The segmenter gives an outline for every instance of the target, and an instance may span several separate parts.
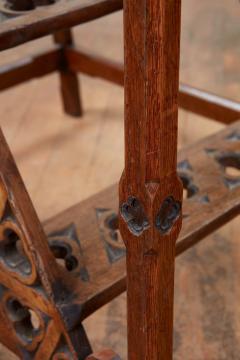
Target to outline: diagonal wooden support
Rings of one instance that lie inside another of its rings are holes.
[[[69,286],[72,282],[71,277],[66,281],[66,271],[58,265],[49,245],[46,237],[33,206],[3,135],[0,130],[0,154],[1,158],[0,165],[0,317],[6,329],[0,333],[0,340],[19,356],[23,359],[29,358],[40,359],[49,359],[64,346],[68,354],[68,359],[83,359],[92,352],[91,348],[81,323],[71,328],[68,323],[71,315],[68,304],[72,296],[71,290]],[[81,311],[81,307],[74,307],[75,316]]]

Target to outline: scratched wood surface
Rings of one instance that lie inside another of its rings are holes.
[[[119,179],[123,166],[123,134],[122,130],[123,108],[123,93],[122,89],[96,79],[82,78],[83,103],[85,110],[85,117],[79,122],[68,117],[62,113],[58,85],[58,75],[52,75],[44,79],[33,81],[0,94],[0,123],[16,158],[19,167],[40,216],[43,220],[115,182]],[[175,309],[175,359],[196,360],[226,360],[239,358],[240,310],[238,298],[240,294],[239,279],[240,248],[238,242],[239,219],[231,223],[177,259],[176,272]],[[196,0],[183,0],[183,16],[181,80],[238,100],[240,89],[239,60],[239,22],[240,6],[237,1],[217,0],[197,2]],[[96,350],[107,346],[112,348],[126,359],[126,299],[124,294],[86,320],[86,328]],[[78,44],[89,49],[93,48],[103,54],[118,59],[122,59],[122,21],[121,14],[116,14],[99,21],[81,27],[75,30]],[[222,126],[182,111],[180,111],[180,145],[186,145],[221,128]],[[52,39],[45,39],[1,54],[0,63],[6,63],[45,45],[50,43]],[[2,346],[0,354],[0,359],[13,359]]]

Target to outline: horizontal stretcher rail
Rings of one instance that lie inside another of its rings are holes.
[[[185,84],[180,84],[179,95],[179,103],[180,107],[186,110],[211,119],[227,124],[234,122],[240,118],[240,103],[200,90]],[[102,57],[87,53],[83,51],[72,48],[66,50],[66,52],[70,68],[75,71],[84,73],[91,76],[100,77],[119,85],[124,85],[124,69],[123,64],[116,62],[107,60]]]
[[[240,118],[240,103],[200,90],[185,84],[180,84],[179,93],[179,103],[180,107],[187,111],[190,111],[197,114],[220,122],[226,124],[232,123]],[[0,67],[0,91],[22,83],[37,77],[45,76],[62,68],[61,57],[61,51],[64,51],[56,46],[50,50],[31,57],[25,58],[8,65]],[[106,59],[105,58],[72,48],[66,50],[67,59],[70,69],[74,71],[83,73],[94,77],[98,77],[118,85],[124,86],[124,73],[123,64]]]
[[[53,72],[58,70],[60,66],[60,60],[61,50],[56,46],[51,50],[47,52],[42,53],[35,56],[27,57],[10,64],[0,67],[0,90],[4,90],[32,79],[37,77],[41,77],[49,74]]]

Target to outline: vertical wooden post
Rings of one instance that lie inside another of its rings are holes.
[[[62,45],[62,59],[60,71],[61,90],[64,109],[66,113],[72,116],[82,116],[82,107],[81,98],[78,81],[77,74],[71,70],[70,70],[65,56],[64,49],[67,46],[73,46],[73,40],[70,28],[65,30],[61,30],[54,34],[54,39],[56,43]]]
[[[127,286],[128,308],[128,360],[172,360],[174,276],[175,245],[181,226],[182,185],[177,175],[177,133],[178,111],[179,59],[181,0],[124,0],[125,51],[125,169],[120,182],[120,230],[127,249]]]

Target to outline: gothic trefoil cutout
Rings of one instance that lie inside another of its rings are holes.
[[[60,288],[59,273],[54,256],[52,254],[48,245],[46,237],[28,194],[26,190],[13,158],[3,135],[0,130],[0,151],[2,159],[0,163],[0,197],[1,201],[0,212],[0,269],[6,274],[24,284],[33,286],[41,284],[47,296],[54,298],[54,287],[60,293]]]
[[[119,231],[118,216],[115,212],[109,209],[105,209],[97,208],[96,212],[99,228],[101,238],[104,243],[108,258],[111,264],[124,257],[126,253],[126,249]]]
[[[35,268],[25,237],[17,220],[14,214],[11,205],[7,199],[3,208],[2,216],[0,220],[0,266],[3,266],[4,271],[8,272],[23,283],[32,284],[37,281],[37,276]],[[3,185],[0,180],[0,186],[3,192],[4,190]]]
[[[195,182],[195,175],[193,167],[189,161],[190,160],[186,159],[180,162],[179,162],[177,167],[178,175],[182,182],[183,186],[183,199],[186,200],[186,199],[196,201],[203,204],[209,204],[210,200],[209,196],[205,193],[201,194],[201,190],[197,184]],[[209,150],[211,155],[216,151],[214,150]],[[183,214],[183,218],[187,216],[187,214]]]
[[[51,249],[53,253],[59,264],[63,265],[69,272],[72,272],[81,278],[81,280],[85,282],[89,281],[89,276],[87,268],[86,268],[82,249],[80,241],[75,225],[73,223],[68,226],[62,229],[54,231],[48,235],[48,241]]]
[[[193,169],[188,159],[186,159],[184,160],[180,162],[179,162],[177,166],[178,170],[185,171],[192,171]]]
[[[178,175],[180,178],[182,182],[184,190],[186,193],[186,198],[190,198],[197,194],[199,190],[197,186],[195,184],[193,178],[193,169],[189,161],[187,159],[185,160],[180,162],[177,167],[178,171]]]
[[[220,151],[215,153],[215,160],[219,163],[221,170],[223,174],[223,181],[226,187],[230,190],[231,190],[239,186],[240,186],[240,152],[226,151]]]
[[[221,150],[215,149],[205,149],[206,153],[214,159],[218,164],[220,168],[222,175],[222,180],[225,186],[230,190],[232,190],[240,186],[240,152],[238,151]],[[239,133],[233,132],[224,139],[230,142],[234,142],[238,141]]]
[[[26,350],[30,352],[36,351],[39,345],[43,339],[49,319],[48,316],[37,309],[33,309],[30,305],[23,301],[18,298],[8,290],[5,290],[2,295],[1,301],[4,305],[7,316],[12,327],[13,332],[15,332],[18,340],[19,346]]]
[[[239,141],[240,141],[240,132],[238,131],[234,131],[230,133],[225,139],[228,141],[234,142]]]

